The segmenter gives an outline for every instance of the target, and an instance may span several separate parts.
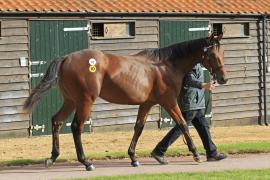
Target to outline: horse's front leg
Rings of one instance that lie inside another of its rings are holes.
[[[191,151],[193,155],[194,160],[197,162],[201,162],[200,157],[200,156],[197,150],[189,133],[189,130],[185,120],[184,119],[184,118],[177,103],[176,104],[176,105],[171,108],[168,108],[164,107],[170,115],[179,126],[184,135],[185,139],[186,139],[187,145],[189,149],[189,151]]]
[[[139,166],[139,162],[137,160],[135,152],[136,146],[139,138],[143,130],[146,120],[148,113],[150,110],[152,106],[153,105],[140,105],[137,117],[136,123],[134,129],[134,134],[130,145],[128,151],[128,153],[130,157],[131,161],[131,165],[135,167]]]
[[[86,160],[85,155],[83,149],[81,138],[81,134],[83,131],[84,123],[88,116],[92,105],[92,103],[84,103],[84,102],[78,107],[77,107],[73,122],[72,121],[71,127],[76,150],[78,161],[85,165],[87,171],[91,171],[95,169],[95,168],[92,163]]]

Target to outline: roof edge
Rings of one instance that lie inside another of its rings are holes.
[[[94,17],[105,16],[121,16],[136,17],[140,17],[145,16],[143,17],[163,16],[167,17],[184,16],[184,17],[191,16],[209,17],[213,16],[220,17],[259,17],[263,16],[270,17],[270,14],[264,13],[247,13],[243,14],[239,13],[199,13],[195,12],[191,13],[177,12],[131,12],[133,13],[125,12],[76,12],[72,11],[68,12],[38,12],[34,11],[34,12],[25,11],[22,11],[18,12],[0,12],[0,16],[9,17],[14,17],[29,16],[36,17],[34,16],[42,17],[63,16],[75,16],[73,15],[79,16],[90,17],[90,16]]]

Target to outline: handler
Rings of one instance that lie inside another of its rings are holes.
[[[212,140],[209,128],[209,124],[205,117],[205,89],[212,91],[216,88],[214,82],[204,83],[203,70],[201,64],[197,64],[184,78],[183,82],[183,86],[181,91],[181,95],[179,97],[179,105],[186,121],[188,125],[192,122],[198,133],[202,141],[204,148],[206,152],[207,161],[216,161],[221,160],[227,157],[226,154],[220,153],[218,152],[216,147]],[[171,144],[176,141],[176,140],[182,133],[178,125],[174,126],[167,134],[157,145],[154,149],[151,154],[160,164],[168,164],[168,163],[164,156],[166,151]]]

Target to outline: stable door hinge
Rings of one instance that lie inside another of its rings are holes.
[[[44,133],[45,127],[44,123],[43,125],[37,125],[31,126],[31,129],[32,131],[35,130],[37,131],[40,130]]]

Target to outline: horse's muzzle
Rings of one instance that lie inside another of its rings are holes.
[[[218,78],[217,81],[219,84],[226,84],[228,80],[227,78],[221,77],[222,78]]]

